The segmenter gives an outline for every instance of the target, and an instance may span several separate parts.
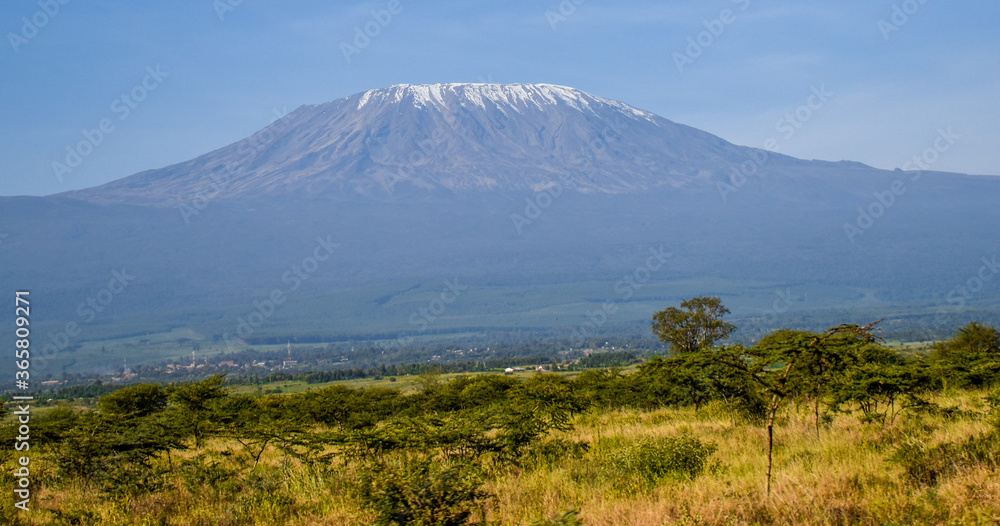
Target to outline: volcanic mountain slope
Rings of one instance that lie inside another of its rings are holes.
[[[770,171],[803,165],[792,158],[734,145],[712,135],[613,100],[605,99],[572,88],[543,84],[436,84],[432,85],[402,85],[372,90],[328,103],[300,107],[253,136],[190,161],[142,173],[92,189],[69,193],[73,197],[94,202],[163,205],[175,205],[207,189],[217,198],[287,194],[320,196],[392,198],[429,192],[537,191],[556,184],[575,192],[598,194],[633,194],[660,189],[698,187],[714,181],[728,181],[732,168],[753,159],[766,159]],[[817,163],[811,169],[828,170],[830,163]]]

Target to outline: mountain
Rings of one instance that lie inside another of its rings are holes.
[[[50,334],[61,369],[118,366],[122,349],[110,338],[130,334],[186,335],[177,340],[254,343],[290,339],[354,341],[443,338],[451,334],[486,343],[495,338],[560,335],[644,334],[652,312],[696,295],[720,295],[743,327],[753,333],[786,324],[813,326],[886,317],[890,333],[911,336],[926,328],[948,329],[972,316],[995,321],[1000,279],[991,281],[997,247],[999,178],[946,173],[886,171],[851,162],[807,161],[735,144],[631,106],[566,87],[543,84],[436,84],[393,86],[295,110],[249,138],[179,164],[139,173],[98,187],[40,198],[0,197],[0,285],[6,290],[33,287],[39,331]],[[164,359],[164,354],[132,349],[129,364]],[[124,288],[111,282],[116,274],[133,276]],[[83,328],[63,339],[68,322]]]
[[[706,133],[670,121],[619,102],[597,97],[571,88],[549,85],[440,84],[419,86],[403,85],[365,92],[324,104],[300,107],[252,137],[184,163],[138,174],[100,187],[70,194],[74,197],[95,202],[167,204],[197,192],[214,178],[225,178],[224,198],[282,194],[387,197],[410,191],[480,192],[537,190],[561,182],[572,190],[589,193],[635,193],[663,187],[684,187],[710,175],[712,169],[746,160],[746,150]]]
[[[566,87],[543,84],[436,84],[432,85],[402,85],[365,92],[324,104],[300,107],[249,138],[183,163],[144,172],[95,188],[67,193],[69,197],[100,203],[175,205],[208,190],[216,199],[283,195],[388,198],[442,191],[452,193],[540,190],[557,184],[575,192],[594,194],[636,194],[664,189],[696,187],[715,182],[728,182],[732,170],[744,162],[765,159],[767,173],[795,169],[844,171],[847,166],[822,163],[805,164],[793,158],[757,149],[737,146],[705,132],[679,124],[631,106]],[[874,172],[859,164],[852,169]]]

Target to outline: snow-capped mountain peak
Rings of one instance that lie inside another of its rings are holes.
[[[509,108],[519,112],[526,107],[542,110],[547,106],[554,106],[564,104],[578,111],[593,111],[593,106],[607,106],[627,112],[637,117],[653,120],[655,115],[620,102],[595,96],[571,87],[549,84],[519,84],[465,83],[438,83],[421,85],[401,84],[386,88],[369,90],[360,95],[357,106],[359,110],[370,104],[400,103],[405,100],[411,101],[416,107],[424,107],[431,104],[444,107],[457,100],[463,104],[471,104],[486,110],[488,105],[500,108],[504,111]]]
[[[323,104],[302,106],[250,137],[187,162],[130,176],[100,187],[71,193],[76,197],[99,202],[125,202],[168,205],[189,200],[210,185],[215,198],[285,194],[360,196],[391,196],[403,192],[533,191],[557,184],[573,192],[617,194],[706,185],[713,178],[728,177],[729,169],[751,158],[748,150],[696,129],[684,126],[621,102],[592,95],[578,89],[550,84],[515,84],[455,83],[416,85],[404,84],[371,90]]]

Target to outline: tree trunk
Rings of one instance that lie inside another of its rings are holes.
[[[770,498],[771,490],[772,464],[773,438],[773,416],[767,427],[768,435],[767,471],[766,478],[766,491],[768,499]]]
[[[814,401],[814,410],[815,424],[816,438],[819,439],[820,437],[820,426],[819,403],[819,398],[817,397]]]
[[[781,399],[779,396],[779,391],[775,391],[772,395],[769,411],[767,426],[768,436],[767,468],[766,481],[766,487],[767,497],[769,501],[771,490],[773,439],[773,429],[774,423]],[[780,378],[779,385],[783,383],[788,376],[792,366],[790,362],[786,367],[784,372]]]

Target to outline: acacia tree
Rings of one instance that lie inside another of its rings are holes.
[[[716,352],[709,350],[697,351],[667,358],[655,357],[639,366],[639,372],[630,378],[639,397],[638,402],[648,407],[667,405],[693,405],[696,411],[711,400],[721,398],[729,404],[731,400],[730,378],[732,370],[717,363],[714,358]]]
[[[960,385],[985,386],[995,381],[1000,373],[1000,335],[996,328],[975,321],[964,327],[959,329],[953,338],[936,344],[931,354],[931,361],[940,372],[942,377],[951,380]]]
[[[746,350],[746,355],[733,351],[717,353],[718,358],[724,363],[747,374],[771,395],[767,410],[766,423],[768,438],[766,486],[767,495],[770,496],[773,461],[773,430],[776,416],[783,403],[791,397],[801,394],[819,396],[825,384],[829,381],[831,372],[842,367],[845,352],[853,346],[875,342],[879,339],[872,331],[881,320],[863,327],[851,323],[829,329],[820,335],[795,331],[779,331],[763,340],[754,348]]]
[[[820,403],[825,398],[829,398],[833,393],[835,380],[843,373],[855,355],[855,349],[865,341],[861,335],[850,330],[852,326],[844,325],[839,327],[830,329],[821,335],[812,332],[782,329],[775,332],[762,339],[754,349],[758,358],[769,364],[784,363],[795,365],[788,370],[788,376],[785,380],[784,396],[795,396],[805,398],[812,402],[816,437],[820,436]]]
[[[918,395],[931,387],[932,379],[925,364],[920,360],[909,359],[898,351],[874,343],[856,346],[850,355],[851,364],[831,387],[833,406],[838,408],[844,404],[856,404],[863,414],[863,421],[891,424],[900,412],[910,408],[927,406],[931,404]]]
[[[669,344],[671,351],[675,354],[691,353],[710,347],[716,342],[727,338],[737,327],[722,320],[723,316],[729,313],[729,309],[722,305],[719,297],[696,297],[681,302],[680,308],[670,307],[653,315],[652,330],[661,342]]]
[[[71,424],[68,428],[44,426],[50,442],[56,444],[55,462],[61,472],[81,479],[100,483],[106,491],[117,494],[149,491],[158,487],[162,482],[153,461],[161,455],[182,447],[180,440],[164,423],[162,416],[167,403],[167,395],[158,384],[139,384],[126,387],[105,396],[98,401],[98,410],[78,414],[67,408],[53,410],[50,416]]]
[[[159,384],[139,384],[123,388],[102,397],[99,401],[99,408],[104,413],[122,418],[136,418],[145,416],[161,410],[166,407],[168,397]]]
[[[199,382],[176,385],[171,384],[166,390],[170,405],[167,410],[169,414],[168,422],[179,432],[193,437],[195,441],[195,449],[199,448],[202,440],[214,424],[214,411],[217,401],[228,397],[228,392],[225,386],[225,375],[214,375]]]

